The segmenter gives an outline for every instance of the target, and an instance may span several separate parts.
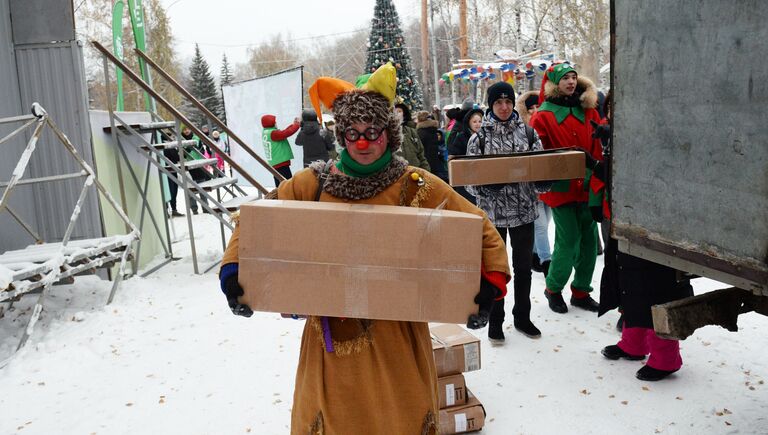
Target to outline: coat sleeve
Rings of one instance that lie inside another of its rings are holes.
[[[551,188],[553,183],[552,181],[537,181],[533,182],[534,190],[539,194],[548,192]],[[540,151],[544,149],[541,139],[534,128],[533,134],[534,142],[531,148],[534,151]]]
[[[543,149],[551,149],[555,148],[551,141],[546,128],[546,123],[543,115],[538,112],[532,116],[530,124],[534,129],[539,138],[542,145]]]
[[[419,164],[418,165],[419,167],[428,171],[432,171],[431,170],[430,166],[425,156],[424,146],[418,135],[419,134],[413,134],[413,139],[416,146],[416,151],[418,159]]]
[[[306,138],[307,136],[303,130],[300,130],[296,138],[294,143],[299,146],[303,146],[305,144]]]
[[[466,151],[466,155],[480,155],[479,142],[479,137],[477,133],[474,133],[467,141]],[[477,197],[478,193],[478,187],[473,185],[468,185],[464,187],[470,195]]]
[[[293,135],[299,129],[300,125],[299,123],[294,123],[283,130],[273,130],[270,136],[273,141],[279,141],[284,140]]]

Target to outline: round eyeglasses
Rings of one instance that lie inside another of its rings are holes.
[[[360,139],[361,136],[370,141],[374,141],[378,139],[381,135],[385,128],[377,129],[371,127],[367,128],[363,133],[359,131],[350,127],[345,130],[344,135],[345,139],[350,142],[355,142]]]

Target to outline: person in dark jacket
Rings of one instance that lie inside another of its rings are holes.
[[[182,138],[185,140],[194,140],[195,144],[189,147],[185,147],[185,156],[186,160],[202,159],[207,148],[198,137],[193,134],[190,128],[185,126],[182,130]],[[210,179],[210,175],[202,168],[189,169],[189,174],[194,181],[199,184]],[[191,194],[188,198],[190,208],[195,215],[198,214],[198,206],[197,201]],[[207,204],[207,200],[202,192],[198,193],[201,203]],[[209,212],[203,208],[204,214]]]
[[[464,130],[464,120],[467,114],[472,110],[476,108],[474,101],[468,98],[463,101],[460,110],[456,116],[456,121],[451,128],[448,136],[448,141],[447,145],[450,147],[456,139],[459,133]]]
[[[416,127],[419,138],[423,145],[426,159],[431,169],[431,172],[447,182],[448,178],[447,169],[444,163],[445,161],[441,151],[441,146],[438,131],[438,123],[429,112],[423,111],[417,113],[417,122]]]
[[[169,178],[167,178],[168,183],[170,198],[168,202],[170,207],[169,215],[172,217],[183,217],[184,215],[177,210],[177,202],[178,184]],[[171,162],[176,165],[179,163],[179,157],[178,148],[169,147],[164,149],[163,152],[164,156]],[[161,142],[170,142],[176,139],[172,136],[161,132]]]
[[[396,114],[402,121],[402,126],[401,124],[403,139],[400,149],[396,153],[405,159],[410,165],[430,171],[431,169],[427,160],[424,154],[424,148],[418,136],[409,107],[402,103],[394,105],[394,110]]]
[[[459,156],[467,154],[467,144],[471,136],[477,132],[481,127],[484,114],[480,108],[475,108],[466,113],[462,123],[464,127],[462,131],[457,133],[452,144],[448,146],[448,152],[449,156]],[[474,196],[469,193],[464,186],[454,186],[454,189],[465,198],[476,205],[476,200]]]
[[[608,359],[641,360],[650,355],[646,364],[636,372],[636,378],[645,381],[658,381],[679,370],[683,366],[678,341],[660,338],[654,333],[651,306],[666,303],[692,296],[693,292],[689,280],[672,268],[618,251],[618,240],[610,237],[606,240],[605,265],[601,278],[599,316],[621,306],[623,323],[621,340],[617,344],[606,346],[601,353]],[[593,168],[594,181],[589,184],[591,192],[602,196],[602,201],[592,201],[592,214],[596,221],[603,223],[610,221],[610,203],[604,199],[605,186],[610,184],[611,172],[608,167],[610,160],[610,127],[606,125],[595,125],[595,135],[603,141],[604,163],[587,157],[587,164]]]
[[[304,151],[303,164],[305,168],[315,161],[328,161],[330,157],[329,152],[334,146],[333,142],[328,134],[321,134],[316,112],[311,109],[305,109],[302,113],[301,127],[295,141],[296,145],[304,147]]]

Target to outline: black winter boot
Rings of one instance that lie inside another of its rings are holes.
[[[550,309],[555,312],[561,314],[569,312],[567,306],[565,303],[561,293],[553,293],[545,289],[544,293],[546,298],[547,298]]]
[[[543,272],[542,265],[540,261],[540,259],[537,253],[533,253],[532,256],[532,264],[531,269],[532,271],[541,273]]]
[[[547,277],[550,265],[551,264],[551,260],[547,260],[541,263],[542,273],[543,273],[545,278]]]
[[[519,320],[515,319],[514,324],[515,329],[522,333],[524,335],[528,337],[533,339],[537,339],[541,337],[541,331],[529,320],[531,319]]]
[[[489,323],[488,332],[489,341],[494,345],[499,345],[503,344],[505,340],[505,336],[503,330],[503,323]]]
[[[601,354],[608,359],[613,360],[624,359],[633,361],[637,360],[641,360],[646,357],[643,355],[633,355],[629,354],[624,351],[617,345],[609,345],[602,349]]]
[[[572,306],[578,307],[591,312],[599,312],[599,304],[590,296],[588,296],[583,298],[579,298],[571,297],[570,302]]]
[[[661,380],[665,378],[671,374],[679,370],[666,371],[653,368],[647,365],[646,365],[636,372],[636,378],[643,381],[649,381],[653,382]]]

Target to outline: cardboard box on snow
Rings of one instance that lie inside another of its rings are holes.
[[[482,237],[482,218],[472,214],[443,210],[388,206],[301,201],[262,200],[242,205],[240,219],[239,262],[239,280],[246,293],[239,300],[257,311],[389,320],[465,323],[469,315],[478,311],[473,299],[479,290]]]
[[[438,377],[439,409],[465,404],[467,399],[466,392],[465,377],[461,374]]]
[[[433,353],[438,377],[452,375],[472,371],[479,370],[481,365],[480,352],[480,340],[463,328],[455,324],[446,324],[431,326],[430,331],[432,338]]]
[[[581,178],[585,177],[585,157],[583,152],[568,150],[547,150],[541,151],[504,155],[467,156],[455,157],[449,161],[449,178],[451,186],[481,185],[530,181],[559,180]]]
[[[486,414],[483,406],[477,398],[467,389],[467,400],[465,404],[439,410],[439,420],[440,432],[442,435],[455,434],[478,431],[483,428]]]

